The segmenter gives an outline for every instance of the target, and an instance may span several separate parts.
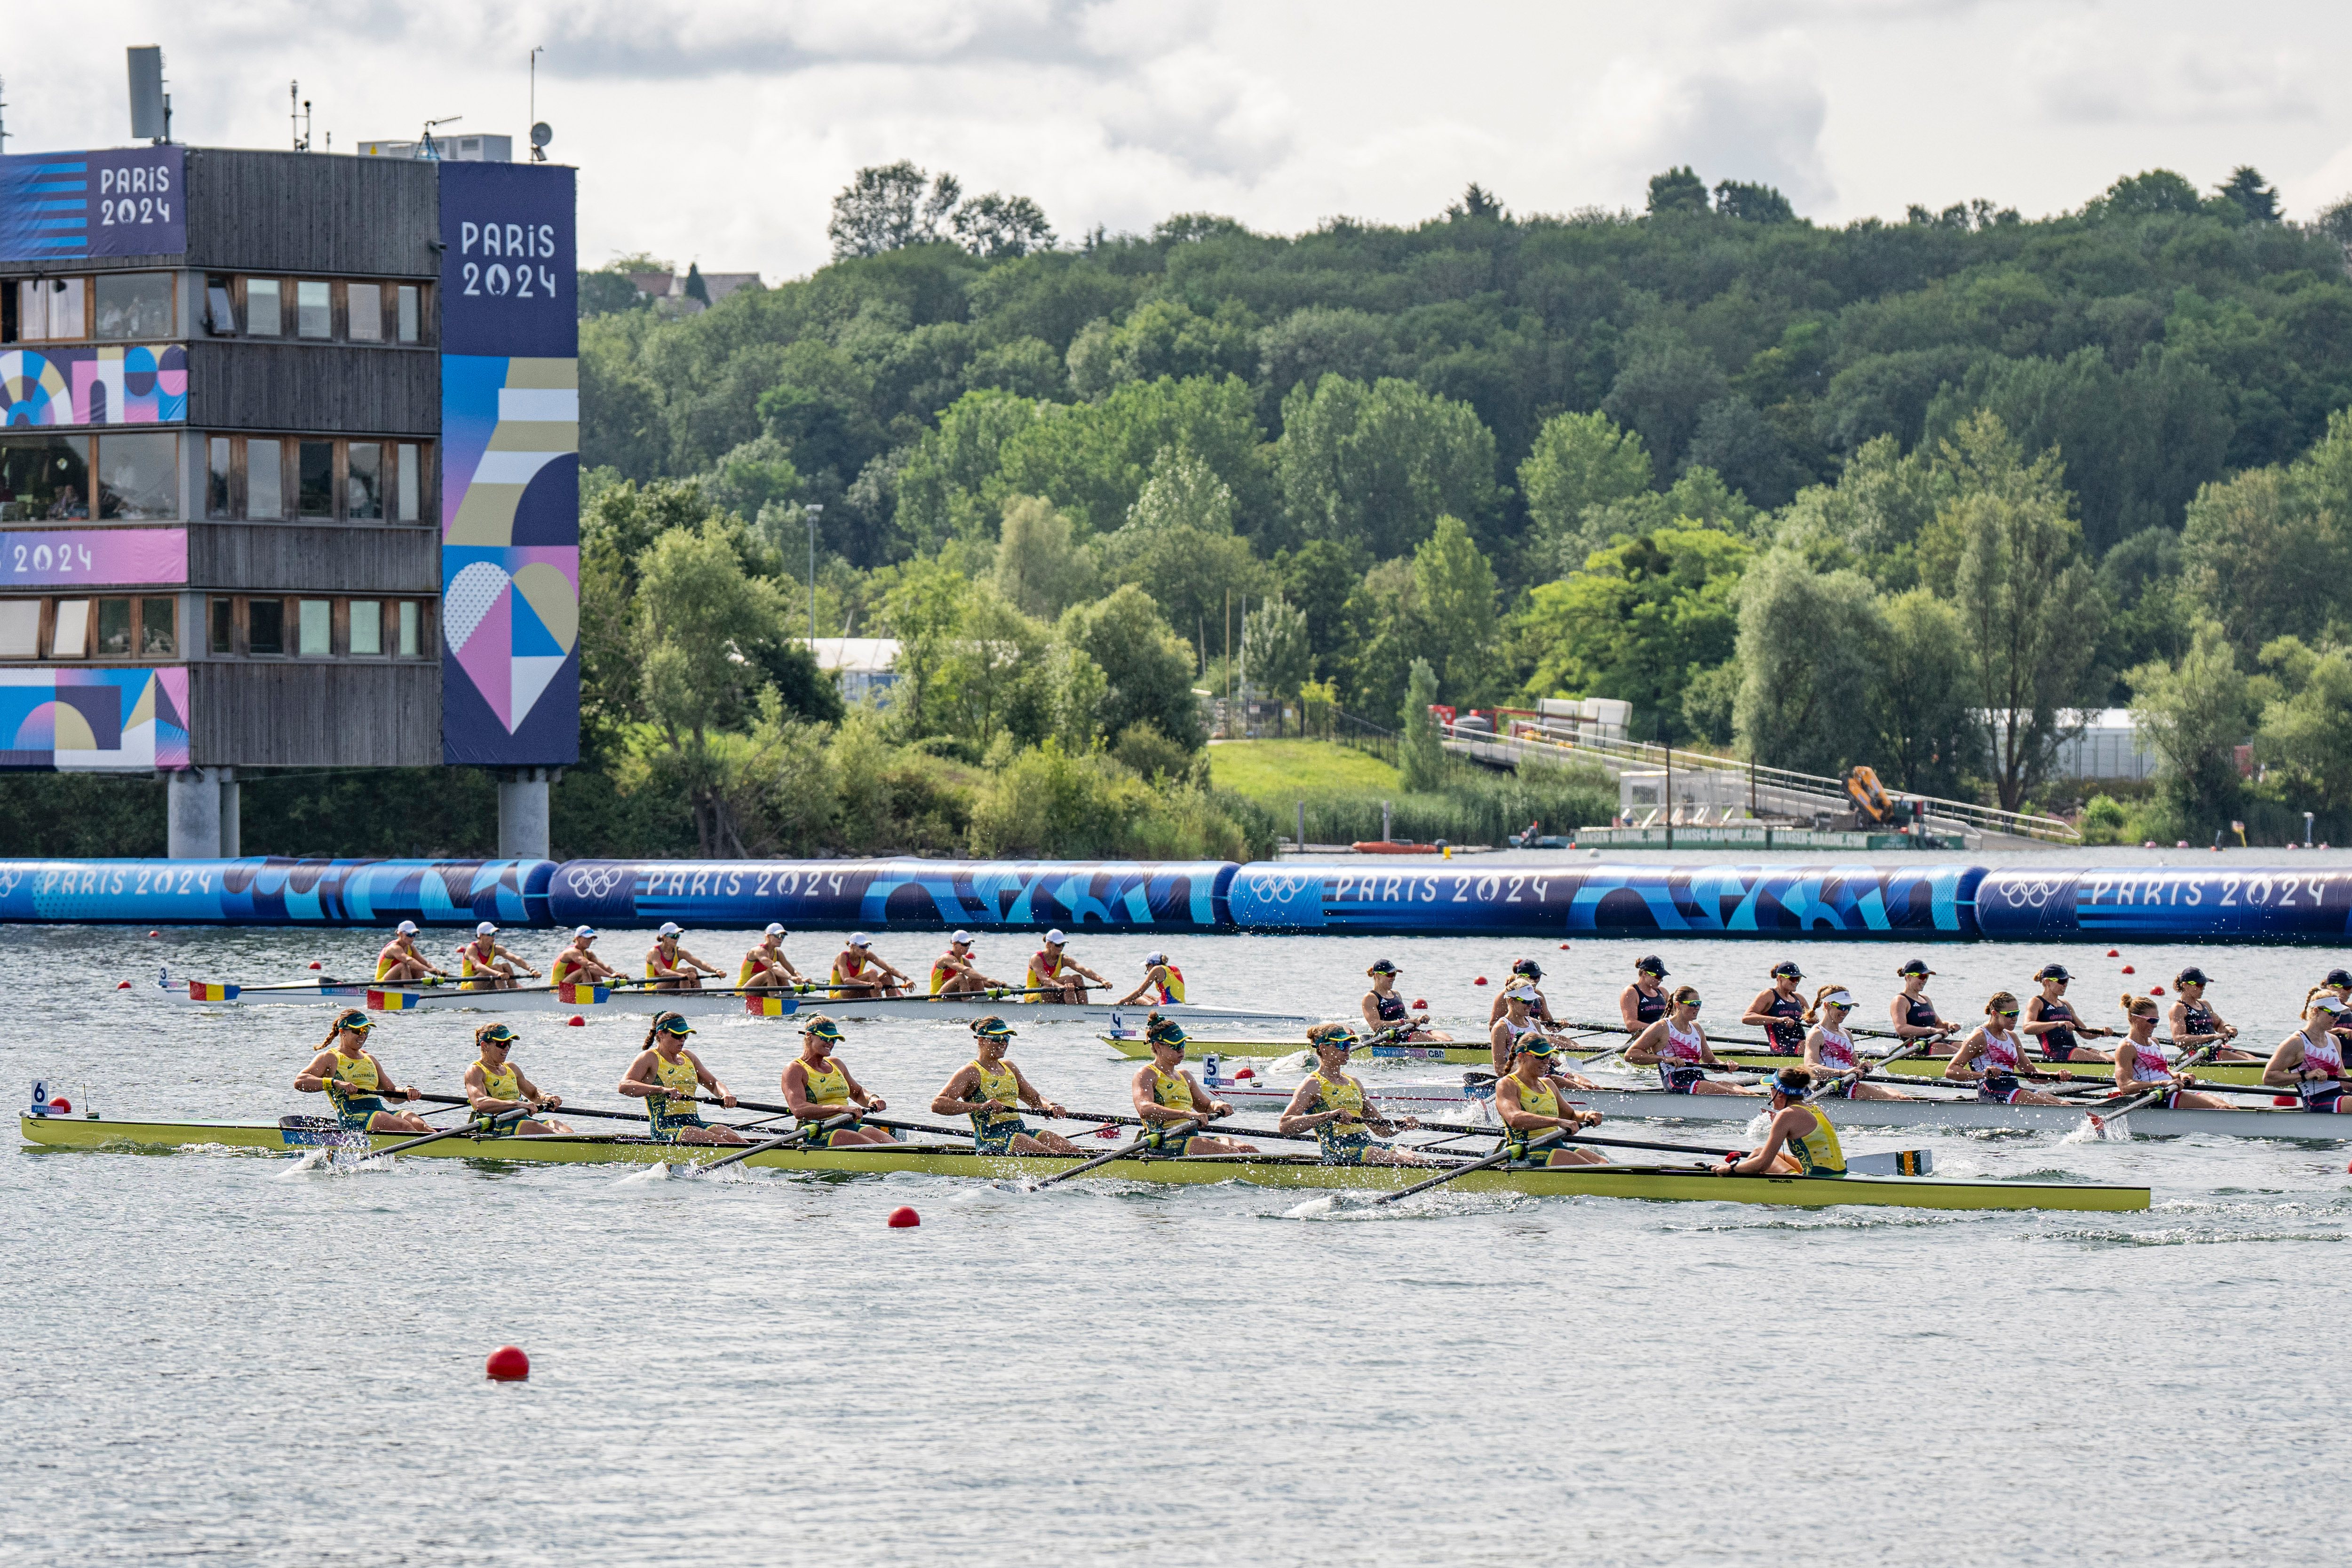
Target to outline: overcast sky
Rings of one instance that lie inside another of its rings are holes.
[[[537,100],[557,158],[580,167],[582,265],[633,249],[780,279],[823,264],[827,202],[858,166],[905,158],[957,174],[969,192],[1015,191],[1039,200],[1066,241],[1094,226],[1142,231],[1171,212],[1213,211],[1287,233],[1336,216],[1408,223],[1435,213],[1474,179],[1521,213],[1640,205],[1647,175],[1671,163],[1780,186],[1804,216],[1827,223],[1983,196],[2036,216],[2078,205],[2123,173],[2168,166],[2207,188],[2250,162],[2279,185],[2297,216],[2352,192],[2352,99],[2337,89],[2352,45],[2352,7],[2298,0],[1671,0],[1648,5],[1570,0],[376,0],[323,6],[315,0],[88,0],[82,5],[13,5],[0,52],[9,153],[123,144],[128,134],[123,45],[163,47],[178,139],[196,144],[287,146],[289,80],[316,102],[318,143],[414,136],[425,119],[463,114],[455,131],[525,133],[530,48],[541,43]]]

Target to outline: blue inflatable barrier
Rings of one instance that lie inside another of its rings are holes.
[[[512,859],[443,861],[254,858],[206,860],[0,861],[0,922],[278,925],[387,925],[409,919],[422,925],[470,926],[485,919],[514,927],[547,924],[547,888],[557,868],[552,861]]]
[[[1989,940],[2018,942],[2154,940],[2173,942],[2342,942],[2352,929],[2352,872],[2236,867],[2232,868],[2007,868],[1986,873],[1976,892],[1979,932]]]
[[[1865,866],[1594,866],[1569,868],[1487,864],[1460,868],[1255,864],[1241,868],[1232,880],[1229,901],[1234,924],[1244,930],[1355,931],[1389,934],[1598,934],[1969,937],[1977,934],[1972,901],[1982,868],[1958,866],[1886,868]]]
[[[640,926],[672,921],[691,927],[758,927],[772,921],[793,927],[898,929],[1092,928],[1097,930],[1216,930],[1230,927],[1225,889],[1238,868],[1229,862],[1068,862],[959,861],[905,858],[859,861],[673,862],[572,861],[559,868],[551,884],[550,910],[556,924]]]

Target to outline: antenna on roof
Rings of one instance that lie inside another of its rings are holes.
[[[425,121],[423,132],[415,155],[420,161],[440,161],[441,153],[432,133],[435,127],[462,120],[463,115],[457,115]]]
[[[298,152],[309,152],[311,146],[310,101],[299,98],[299,80],[289,82],[289,121],[292,125],[292,149]]]
[[[530,163],[542,163],[546,161],[544,147],[551,139],[551,129],[537,120],[535,105],[535,78],[537,55],[544,51],[545,46],[535,46],[530,52]]]
[[[127,48],[131,135],[160,144],[170,142],[170,98],[163,90],[163,63],[160,46],[144,46]]]
[[[5,146],[7,134],[5,126],[5,110],[6,106],[5,97],[0,97],[0,155],[5,155]],[[5,78],[0,78],[0,93],[5,93]]]

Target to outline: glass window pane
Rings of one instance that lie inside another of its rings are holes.
[[[131,631],[131,601],[126,598],[105,598],[98,601],[96,656],[102,658],[127,658],[132,650]]]
[[[297,334],[303,339],[327,339],[332,336],[331,286],[327,280],[304,280],[296,282]]]
[[[420,448],[413,444],[401,444],[398,448],[398,471],[397,475],[398,521],[407,522],[418,521],[421,516],[421,479]]]
[[[247,279],[246,286],[247,335],[276,336],[282,333],[281,289],[278,279]]]
[[[247,650],[257,655],[277,655],[284,653],[284,604],[278,600],[256,598],[247,603]]]
[[[234,600],[224,597],[216,597],[210,600],[210,626],[209,640],[210,651],[219,656],[234,653]]]
[[[348,337],[354,342],[381,342],[383,334],[382,285],[354,282],[347,285],[347,310]]]
[[[401,285],[397,290],[398,341],[404,343],[415,343],[420,341],[421,312],[420,308],[420,290],[415,285]]]
[[[383,650],[383,626],[382,605],[380,601],[353,599],[349,604],[349,652],[354,656],[380,656]]]
[[[142,658],[177,658],[177,647],[175,616],[176,603],[175,599],[150,597],[141,601],[141,630],[139,653]]]
[[[17,296],[17,341],[42,342],[47,337],[47,300],[49,292],[47,280],[34,279],[21,281],[16,285]]]
[[[42,296],[47,316],[45,336],[51,340],[76,340],[86,336],[85,300],[85,279],[73,278],[39,280],[33,286]]]
[[[352,519],[381,520],[383,515],[382,490],[382,447],[376,443],[355,443],[349,445],[347,461],[346,515]]]
[[[331,601],[320,599],[299,600],[299,653],[304,657],[325,657],[331,652]]]
[[[415,601],[404,601],[399,604],[397,653],[402,657],[418,657],[420,637],[420,607]]]
[[[57,604],[49,656],[52,659],[79,659],[88,656],[90,601],[87,599],[60,599]]]
[[[333,462],[333,443],[329,441],[303,441],[299,444],[298,516],[306,519],[331,518],[334,514]]]
[[[79,436],[11,437],[0,441],[0,522],[88,519],[89,437]]]
[[[173,519],[179,517],[177,437],[161,432],[103,436],[99,441],[100,518],[133,521]]]
[[[246,444],[247,489],[246,517],[252,520],[276,521],[284,518],[283,477],[281,443],[277,440],[248,439]]]
[[[31,658],[37,656],[39,622],[43,601],[37,598],[0,599],[0,658]]]
[[[236,328],[229,279],[214,276],[206,280],[205,328],[211,334],[218,336],[235,335]]]
[[[95,280],[95,337],[108,341],[171,337],[173,314],[172,275],[162,273],[136,273],[129,274],[100,274]]]
[[[205,514],[208,518],[224,519],[232,516],[231,490],[232,443],[227,437],[213,437],[207,440],[207,459]]]

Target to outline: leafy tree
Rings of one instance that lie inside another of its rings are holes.
[[[1250,313],[1237,301],[1229,301],[1213,316],[1200,316],[1180,300],[1161,300],[1144,302],[1117,327],[1105,321],[1092,323],[1074,341],[1068,356],[1071,387],[1081,396],[1098,398],[1121,384],[1202,376],[1249,375],[1257,369],[1258,356]]]
[[[784,444],[772,436],[765,435],[738,447],[720,458],[700,487],[712,507],[731,511],[746,519],[757,520],[771,503],[782,506],[790,503],[800,492],[803,481]]]
[[[1469,405],[1434,395],[1409,382],[1386,377],[1370,385],[1328,374],[1311,391],[1302,383],[1285,400],[1277,461],[1289,517],[1304,537],[1358,542],[1382,558],[1405,553],[1428,535],[1441,514],[1454,514],[1481,531],[1492,525],[1498,509],[1494,437]]]
[[[1325,374],[1335,374],[1368,384],[1389,374],[1397,353],[1392,321],[1366,310],[1312,305],[1295,311],[1255,335],[1260,359],[1257,374],[1265,395],[1265,405],[1271,422],[1278,421],[1282,401],[1295,385],[1317,386]]]
[[[1279,553],[1271,566],[1283,594],[1304,616],[1317,670],[1328,680],[1352,652],[1355,632],[1348,608],[1372,561],[1361,547],[1328,540],[1309,540],[1295,551]]]
[[[1281,700],[1296,699],[1312,673],[1311,652],[1307,637],[1307,625],[1303,614],[1278,595],[1269,599],[1246,617],[1244,637],[1250,682]]]
[[[1760,508],[1785,506],[1804,477],[1780,435],[1754,405],[1734,395],[1703,406],[1680,465],[1684,473],[1701,468],[1718,474],[1725,482]]]
[[[2200,831],[2221,826],[2237,807],[2241,791],[2233,748],[2246,740],[2251,718],[2247,678],[2238,668],[2229,637],[2218,623],[2203,619],[2195,626],[2190,649],[2175,667],[2154,662],[2136,668],[2126,676],[2135,695],[2131,709],[2137,731],[2158,756],[2160,789],[2189,827]]]
[[[1496,577],[1488,559],[1480,552],[1463,521],[1446,514],[1414,552],[1412,577],[1427,631],[1423,646],[1438,666],[1441,692],[1457,705],[1473,705],[1487,698],[1496,677],[1494,655],[1497,626]]]
[[[583,321],[593,316],[648,308],[651,301],[625,272],[612,268],[577,273],[577,313]]]
[[[988,258],[1016,258],[1038,249],[1051,249],[1057,240],[1039,205],[1025,196],[990,193],[962,204],[950,218],[950,227],[959,243],[974,255]]]
[[[1189,633],[1203,667],[1207,658],[1207,628],[1213,618],[1222,625],[1226,605],[1258,590],[1263,573],[1247,540],[1234,533],[1234,494],[1205,461],[1183,448],[1163,448],[1154,459],[1151,474],[1130,509],[1126,525],[1101,539],[1102,552],[1112,578],[1138,584],[1150,593],[1180,637]]]
[[[1973,780],[1980,774],[1987,753],[1985,728],[1970,707],[1967,683],[1954,677],[1967,666],[1964,633],[1958,612],[1930,590],[1916,588],[1883,601],[1884,641],[1878,650],[1871,708],[1878,733],[1874,770],[1903,791],[1953,799],[1973,798]]]
[[[2352,725],[2346,721],[2352,710],[2352,649],[2332,642],[2313,648],[2295,637],[2284,637],[2261,649],[2262,666],[2274,672],[2280,693],[2268,697],[2262,709],[2258,743],[2265,761],[2274,765],[2288,788],[2315,809],[2340,810],[2352,805]]]
[[[1916,546],[1955,482],[1949,471],[1939,472],[1927,453],[1906,457],[1894,437],[1881,436],[1864,443],[1845,462],[1836,485],[1805,488],[1776,521],[1775,534],[1780,545],[1802,552],[1818,571],[1851,566],[1869,576],[1882,591],[1898,592],[1916,583]]]
[[[1070,521],[1040,497],[1014,496],[1005,500],[993,572],[994,584],[999,595],[1027,615],[1048,619],[1057,617],[1066,606],[1095,595],[1099,574],[1091,551],[1075,540]]]
[[[1604,540],[1585,543],[1580,525],[1588,509],[1620,501],[1648,491],[1654,477],[1649,457],[1640,437],[1626,431],[1603,413],[1559,414],[1545,424],[1517,473],[1530,523],[1528,552],[1545,561],[1563,560],[1562,545],[1584,544],[1573,552],[1577,562]]]
[[[757,410],[767,433],[780,442],[803,474],[830,470],[844,483],[883,448],[884,432],[871,412],[875,381],[872,373],[847,353],[815,340],[803,340],[785,348],[778,358],[776,381],[757,397]]]
[[[2316,637],[2336,614],[2346,571],[2352,566],[2352,543],[2343,514],[2317,505],[2306,476],[2263,468],[2205,488],[2190,506],[2181,541],[2180,597],[2217,616],[2231,636],[2238,653],[2251,664],[2263,646],[2281,637]]]
[[[941,239],[941,226],[961,200],[961,184],[952,174],[943,173],[934,179],[908,160],[859,170],[851,183],[835,196],[827,232],[835,259],[873,255]]]
[[[1526,696],[1585,695],[1618,698],[1633,703],[1635,731],[1645,731],[1661,717],[1680,714],[1684,688],[1693,678],[1733,657],[1737,635],[1737,589],[1753,551],[1746,542],[1713,529],[1670,527],[1597,551],[1582,569],[1563,580],[1537,586],[1513,617],[1514,645]]]
[[[1052,727],[1051,694],[1041,679],[1050,633],[1044,624],[1024,614],[985,580],[967,585],[960,599],[952,638],[946,642],[926,694],[927,721],[964,744],[971,752],[983,753],[1001,732],[1024,742],[1043,739]]]
[[[1192,689],[1192,658],[1185,642],[1171,631],[1150,595],[1132,584],[1122,585],[1099,601],[1071,606],[1062,616],[1056,634],[1066,645],[1085,651],[1101,669],[1108,684],[1100,709],[1099,731],[1116,735],[1136,722],[1150,721],[1167,736],[1192,749],[1203,743],[1199,703]]]
[[[1044,495],[1092,532],[1107,532],[1122,525],[1140,494],[1162,449],[1186,450],[1206,464],[1234,494],[1236,527],[1253,534],[1273,519],[1273,491],[1247,384],[1235,377],[1126,383],[1097,404],[1051,409],[1003,442],[993,484],[1003,491]]]
[[[1886,627],[1870,582],[1851,570],[1819,575],[1798,555],[1776,551],[1762,557],[1747,573],[1739,592],[1738,661],[1741,680],[1735,709],[1735,730],[1746,753],[1764,764],[1825,775],[1841,774],[1857,763],[1874,762],[1878,736],[1871,701]]]
[[[1436,721],[1429,709],[1438,699],[1438,680],[1427,660],[1414,658],[1411,664],[1399,750],[1399,764],[1404,789],[1416,793],[1433,793],[1444,787],[1445,773],[1445,755]]]
[[[2230,179],[2218,187],[2218,195],[2249,222],[2277,222],[2281,216],[2278,192],[2264,182],[2258,171],[2250,165],[2242,165],[2234,170]]]
[[[1036,401],[995,390],[969,392],[941,414],[939,426],[918,441],[895,477],[897,531],[919,552],[933,553],[950,538],[973,536],[985,532],[989,514],[1001,509],[997,496],[1024,493],[1015,484],[997,484],[1004,447],[1046,414]]]
[[[2199,213],[2201,205],[2195,185],[2171,171],[2159,169],[2117,179],[2101,197],[2087,205],[2086,215],[2095,218],[2136,218],[2170,215],[2188,216]]]
[[[1652,176],[1648,183],[1646,211],[1654,216],[1674,213],[1705,214],[1708,209],[1708,194],[1706,185],[1687,164],[1670,168],[1663,174]]]
[[[1505,221],[1507,216],[1501,202],[1475,180],[1467,185],[1461,198],[1444,210],[1449,221],[1483,219],[1498,222]]]
[[[711,302],[707,284],[698,269],[698,262],[690,261],[688,271],[681,289],[682,297],[697,300],[708,309]]]
[[[1725,216],[1755,223],[1790,223],[1795,221],[1793,208],[1782,194],[1771,185],[1724,181],[1715,186],[1716,211]]]
[[[1697,430],[1703,412],[1727,395],[1727,380],[1711,357],[1683,346],[1667,346],[1636,354],[1618,374],[1601,406],[1604,414],[1639,434],[1661,476],[1679,472],[1685,449]]]

